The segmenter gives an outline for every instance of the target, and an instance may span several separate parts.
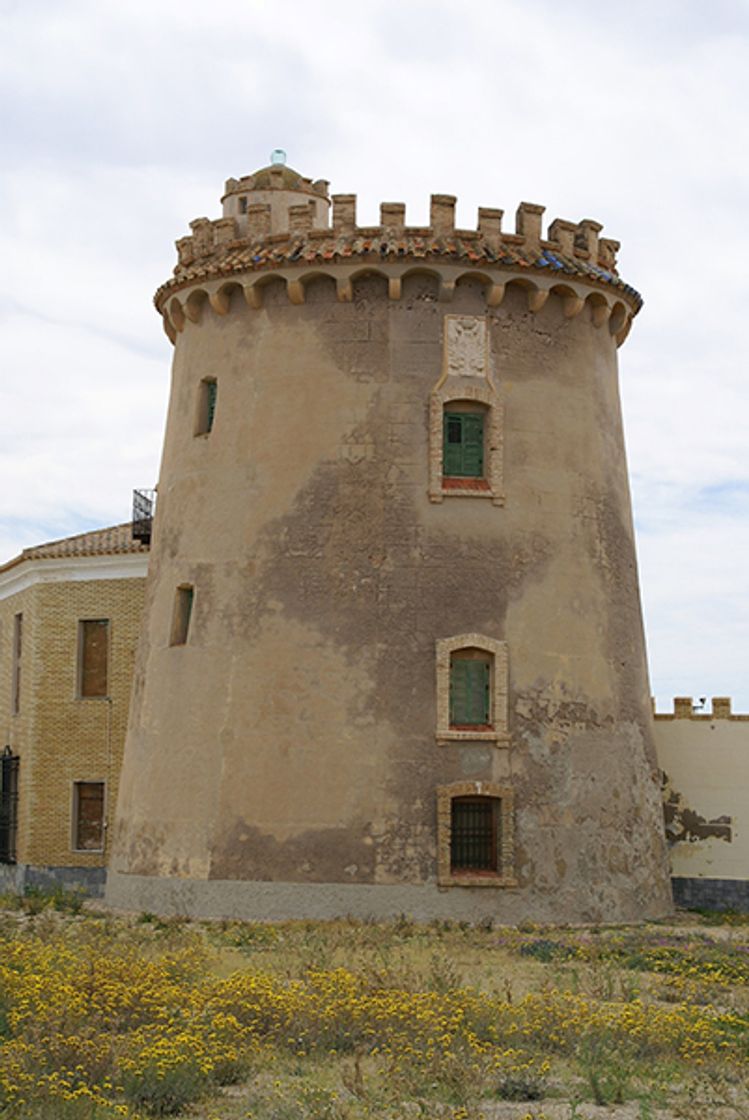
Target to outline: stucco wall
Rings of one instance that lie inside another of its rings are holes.
[[[354,282],[352,302],[339,301],[333,279],[311,281],[302,305],[290,303],[283,283],[270,278],[260,310],[235,297],[225,316],[207,309],[177,340],[145,618],[123,776],[113,865],[117,878],[369,885],[437,884],[437,787],[470,779],[513,786],[516,888],[464,893],[464,907],[506,917],[634,917],[667,909],[667,886],[613,337],[592,325],[590,311],[569,319],[555,296],[533,316],[523,289],[510,287],[500,308],[490,310],[479,279],[459,281],[450,304],[439,303],[437,276],[406,276],[399,299],[389,301],[386,277],[362,276]],[[504,405],[505,507],[464,496],[429,502],[429,404],[443,367],[444,314],[484,315],[488,323],[491,367]],[[509,744],[436,743],[436,640],[467,632],[482,633],[509,645]],[[175,589],[186,582],[196,588],[188,644],[168,646]],[[214,428],[208,436],[194,437],[196,393],[205,376],[219,379]]]
[[[675,714],[655,714],[656,745],[665,785],[666,826],[677,899],[707,905],[749,905],[749,715],[732,715],[725,699],[713,701],[713,712],[693,711],[691,697],[677,700]]]

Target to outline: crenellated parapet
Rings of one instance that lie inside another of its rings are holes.
[[[712,721],[720,719],[743,721],[749,721],[749,715],[733,713],[732,708],[732,702],[730,697],[713,697],[711,701],[711,711],[705,708],[706,698],[701,698],[696,704],[692,696],[674,697],[672,712],[654,712],[654,719],[662,720],[686,719],[704,721]]]
[[[486,286],[488,307],[499,306],[508,284],[517,284],[526,290],[529,311],[539,312],[551,294],[562,297],[565,317],[571,318],[588,306],[595,326],[606,325],[620,344],[642,303],[640,295],[619,277],[615,263],[620,242],[600,236],[603,226],[590,218],[575,222],[557,218],[543,231],[543,206],[522,201],[517,209],[513,231],[504,230],[502,209],[480,207],[475,230],[455,227],[456,196],[432,194],[428,226],[408,226],[404,203],[382,202],[379,225],[358,226],[355,194],[328,195],[327,181],[306,179],[286,166],[272,166],[244,178],[227,180],[221,219],[198,218],[191,223],[191,234],[177,241],[178,260],[173,277],[156,292],[155,302],[171,338],[208,302],[218,314],[227,311],[232,292],[240,287],[249,306],[261,307],[264,281],[270,271],[286,282],[290,301],[303,302],[306,279],[328,274],[335,280],[340,301],[351,299],[351,279],[363,270],[381,272],[388,278],[390,299],[400,299],[400,280],[411,270],[434,271],[440,278],[440,300],[450,300],[457,280],[469,273],[478,276]]]

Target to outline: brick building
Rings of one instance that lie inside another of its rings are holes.
[[[0,568],[0,714],[3,729],[0,824],[0,886],[17,888],[52,881],[82,884],[95,894],[103,887],[107,854],[107,825],[115,804],[127,719],[135,649],[142,612],[148,548],[132,538],[129,524],[82,534],[27,549]]]

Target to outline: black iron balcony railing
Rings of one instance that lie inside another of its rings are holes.
[[[150,544],[152,532],[152,527],[156,498],[156,490],[141,490],[135,489],[133,493],[132,532],[132,538],[146,544]]]

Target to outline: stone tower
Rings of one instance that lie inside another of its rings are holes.
[[[520,203],[513,233],[502,230],[502,210],[479,209],[477,230],[455,229],[455,197],[432,195],[429,227],[408,226],[402,203],[383,203],[378,227],[357,227],[355,195],[336,195],[279,162],[226,185],[221,219],[197,219],[178,246],[179,264],[155,298],[175,353],[148,588],[108,885],[111,904],[153,910],[254,917],[410,914],[418,918],[616,920],[662,915],[670,905],[617,378],[617,353],[641,300],[616,272],[617,241],[601,238],[599,222],[554,220],[543,237],[541,205]]]

